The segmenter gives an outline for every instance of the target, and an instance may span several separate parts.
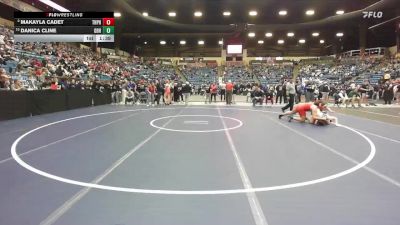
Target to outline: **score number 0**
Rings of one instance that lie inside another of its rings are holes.
[[[114,19],[115,18],[103,18],[103,26],[114,26],[114,21],[115,23]]]

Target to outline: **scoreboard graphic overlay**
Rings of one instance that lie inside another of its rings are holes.
[[[14,12],[14,38],[16,42],[114,42],[114,35],[115,21],[113,12]]]

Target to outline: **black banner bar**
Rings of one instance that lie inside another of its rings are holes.
[[[114,13],[112,12],[27,12],[15,11],[14,14],[14,18],[114,18]]]
[[[99,18],[81,19],[83,18],[75,19],[52,19],[44,18],[46,19],[38,18],[18,18],[14,19],[14,26],[23,26],[25,27],[30,26],[34,27],[43,26],[103,26],[103,18]]]
[[[102,29],[104,29],[100,26],[89,26],[85,27],[81,26],[82,27],[76,26],[69,26],[59,27],[61,26],[53,27],[45,27],[41,26],[33,27],[25,27],[17,26],[19,27],[14,27],[14,34],[27,34],[25,35],[34,34],[102,34]]]
[[[47,113],[50,113],[85,107],[101,105],[107,104],[111,104],[111,95],[110,90],[105,90],[102,92],[95,90],[66,90],[60,91],[44,90],[38,91],[0,91],[0,114],[0,121],[5,120],[12,119],[34,115],[39,115]]]

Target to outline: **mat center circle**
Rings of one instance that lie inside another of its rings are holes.
[[[175,115],[173,116],[169,116],[157,118],[151,121],[150,125],[155,128],[174,132],[201,133],[217,132],[236,129],[242,126],[243,122],[237,119],[230,117],[215,115]],[[171,120],[171,122],[167,121]]]

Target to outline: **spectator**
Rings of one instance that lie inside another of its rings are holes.
[[[397,85],[395,85],[393,89],[394,95],[396,99],[396,102],[399,106],[400,104],[400,82],[398,82]]]
[[[343,104],[347,105],[345,106],[347,107],[351,100],[347,95],[346,91],[345,90],[341,90],[338,94],[338,107],[340,103]]]
[[[284,81],[282,85],[282,94],[284,102],[285,105],[288,101],[287,100],[288,95],[286,87],[287,81]]]
[[[240,94],[240,88],[239,84],[235,83],[233,87],[232,99],[232,103],[235,104],[236,104],[235,97],[235,96]]]
[[[296,95],[295,102],[297,104],[301,102],[301,98],[303,93],[303,87],[301,83],[297,80],[296,83],[295,87],[296,91]]]
[[[329,101],[330,86],[329,86],[327,82],[324,82],[321,89],[322,99],[324,102],[328,103]]]
[[[358,88],[361,98],[361,103],[363,103],[367,106],[369,105],[368,102],[368,92],[370,88],[369,89],[369,84],[368,80],[365,80],[363,84]]]
[[[391,105],[391,101],[392,101],[394,96],[393,95],[393,88],[394,88],[392,84],[388,81],[386,81],[386,84],[385,82],[382,95],[383,101],[384,99],[384,104],[387,105],[387,104]]]
[[[231,105],[232,103],[233,87],[234,89],[233,85],[234,86],[231,81],[230,79],[226,84],[226,103],[227,105]]]
[[[279,100],[279,104],[282,104],[283,94],[283,88],[281,84],[280,84],[276,86],[276,93],[277,93],[275,102],[278,104],[278,98]]]
[[[154,83],[155,82],[151,82],[148,86],[148,93],[149,91],[148,96],[148,104],[151,104],[149,105],[154,106],[155,102],[155,96],[157,92],[156,87]]]
[[[220,84],[220,98],[221,102],[224,101],[225,101],[226,97],[226,84],[222,82]]]
[[[211,105],[211,86],[209,85],[208,84],[205,88],[205,104],[210,103]]]
[[[162,98],[165,105],[164,92],[164,88],[162,84],[157,80],[156,81],[156,99],[157,105],[160,105],[160,99]]]
[[[306,83],[306,85],[305,90],[306,88],[305,97],[305,101],[307,102],[314,101],[315,97],[314,98],[314,93],[316,89],[315,90],[315,85],[310,81]]]
[[[171,86],[168,80],[166,80],[164,87],[164,97],[165,103],[166,105],[170,105],[171,103]]]
[[[349,92],[348,96],[351,100],[352,107],[355,108],[355,104],[353,103],[357,102],[358,103],[358,107],[363,107],[361,106],[360,95],[357,89],[353,89]],[[347,108],[347,103],[346,106]]]
[[[125,104],[126,106],[128,102],[130,102],[134,103],[134,92],[130,89],[129,89],[126,94],[125,100]]]
[[[119,85],[119,81],[115,81],[111,86],[111,94],[112,102],[116,104],[120,104],[122,100],[122,88],[120,84]],[[80,84],[75,86],[77,87],[75,88],[82,88]]]
[[[248,101],[252,99],[251,98],[252,90],[250,85],[249,84],[247,88],[246,86],[246,102],[250,102]]]
[[[12,85],[11,86],[11,90],[14,91],[21,91],[26,89],[22,86],[22,85],[20,81],[21,80],[14,80]]]
[[[211,103],[213,98],[214,98],[214,102],[216,102],[216,98],[218,90],[218,88],[216,84],[214,83],[213,82],[210,86],[211,96],[210,101]]]
[[[256,103],[259,103],[261,106],[264,100],[264,94],[263,92],[257,84],[255,87],[255,89],[252,94],[252,99],[253,107],[255,107]]]
[[[266,87],[265,90],[266,90],[265,93],[266,105],[268,105],[268,101],[269,99],[271,101],[271,105],[275,104],[274,103],[274,88],[271,86],[270,88]]]
[[[190,94],[192,90],[191,91],[191,87],[189,83],[190,82],[185,82],[187,83],[183,84],[182,91],[184,97],[185,105],[188,105]]]
[[[10,89],[10,77],[5,74],[1,74],[1,71],[0,74],[0,90],[7,91],[11,90]]]
[[[289,96],[289,101],[287,105],[286,105],[282,108],[282,112],[286,112],[284,111],[289,108],[291,112],[293,109],[295,98],[296,91],[295,90],[295,85],[294,85],[292,80],[289,80],[286,84],[285,86]]]

